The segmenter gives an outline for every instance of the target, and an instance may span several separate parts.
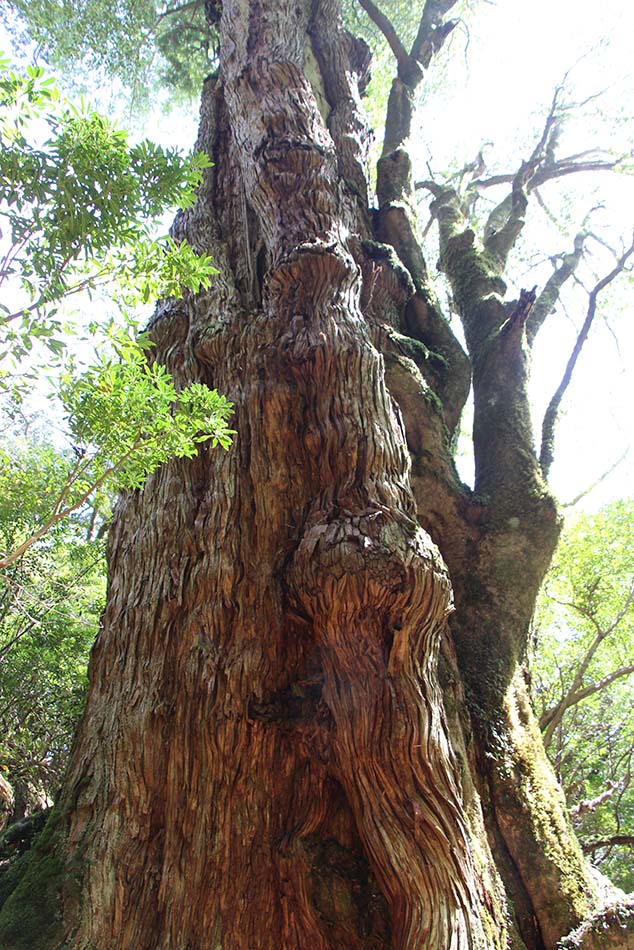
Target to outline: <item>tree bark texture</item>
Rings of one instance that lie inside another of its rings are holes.
[[[540,742],[520,669],[533,601],[557,537],[558,517],[534,456],[526,396],[527,357],[522,320],[505,301],[496,270],[479,256],[448,195],[437,198],[443,262],[463,315],[469,354],[463,352],[433,298],[410,212],[413,189],[406,139],[421,69],[395,79],[378,182],[379,209],[368,208],[366,130],[358,101],[369,67],[367,48],[341,28],[337,0],[224,0],[220,71],[204,85],[199,144],[214,159],[194,209],[179,216],[173,232],[213,256],[220,272],[207,293],[159,305],[151,326],[158,356],[181,383],[202,380],[234,400],[237,436],[230,452],[202,450],[196,460],[172,463],[120,500],[109,540],[109,601],[90,667],[90,692],[68,775],[53,818],[0,921],[4,947],[22,947],[13,922],[46,859],[52,877],[44,887],[58,914],[45,945],[106,950],[251,950],[363,948],[475,950],[551,948],[584,917],[593,895]],[[477,484],[473,493],[460,483],[451,460],[450,441],[468,392],[471,366],[475,386]]]

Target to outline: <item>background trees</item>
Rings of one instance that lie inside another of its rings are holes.
[[[634,511],[631,500],[613,503],[595,515],[578,517],[563,536],[538,604],[534,630],[536,658],[533,668],[533,689],[545,742],[565,791],[576,829],[586,855],[627,891],[632,891],[632,793],[633,720],[631,699],[634,664],[632,643],[634,564],[632,560]]]
[[[9,779],[15,796],[14,819],[51,803],[59,785],[68,756],[72,734],[85,697],[87,655],[96,635],[105,594],[103,562],[104,541],[95,539],[101,521],[98,517],[92,530],[87,511],[66,519],[48,532],[46,539],[2,572],[0,623],[0,764],[5,778]],[[68,461],[49,445],[27,444],[10,446],[11,456],[5,455],[1,478],[0,537],[3,551],[14,547],[18,539],[35,534],[42,521],[42,510],[47,488],[54,492],[65,479]]]

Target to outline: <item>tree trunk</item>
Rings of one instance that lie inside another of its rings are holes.
[[[469,388],[469,362],[433,301],[403,196],[411,186],[403,130],[393,125],[380,163],[378,212],[368,209],[365,128],[358,104],[369,66],[366,47],[340,28],[337,0],[224,0],[220,72],[204,84],[199,144],[214,160],[194,209],[178,217],[173,232],[213,256],[220,271],[208,293],[159,305],[151,327],[157,355],[182,383],[202,380],[234,400],[237,436],[230,452],[202,450],[193,461],[173,462],[120,500],[110,536],[108,604],[91,662],[89,699],[60,801],[0,918],[2,947],[269,950],[284,948],[428,948],[436,950],[551,948],[587,914],[592,891],[534,722],[521,670],[528,620],[558,533],[557,514],[527,443],[524,356],[513,327],[481,351],[482,326],[500,329],[503,304],[491,300],[482,272],[463,280],[463,309],[475,385],[478,483],[474,494],[460,484],[451,461],[449,443]],[[396,80],[392,98],[410,109],[417,76]],[[448,271],[466,266],[467,246],[444,251]],[[24,943],[24,913],[31,913],[36,942]],[[39,911],[23,911],[37,891]]]

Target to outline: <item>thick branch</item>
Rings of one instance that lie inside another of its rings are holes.
[[[388,17],[379,8],[372,0],[358,0],[359,4],[365,11],[381,32],[388,43],[398,63],[399,73],[403,71],[407,74],[411,70],[412,64],[412,60],[402,43],[393,25]]]
[[[497,273],[497,269],[478,245],[473,230],[469,228],[463,214],[460,197],[454,188],[444,188],[437,192],[430,211],[438,220],[439,232],[440,266],[449,279],[456,304],[463,321],[468,344],[471,349],[470,331],[473,326],[479,337],[486,337],[493,330],[499,329],[506,318],[500,299],[493,325],[481,317],[477,321],[473,318],[475,311],[482,300],[504,294],[506,288]]]
[[[547,477],[554,458],[554,435],[560,407],[564,395],[570,383],[577,362],[586,340],[595,317],[597,301],[600,294],[625,268],[627,262],[634,252],[634,240],[619,259],[615,267],[603,279],[598,282],[590,293],[587,314],[574,346],[562,379],[549,404],[543,420],[540,459],[543,475]]]
[[[634,847],[634,835],[619,834],[603,838],[588,842],[582,843],[582,849],[585,854],[591,854],[602,848],[608,848],[616,846],[623,846]]]
[[[526,325],[527,338],[529,345],[533,344],[535,338],[547,317],[553,312],[558,302],[561,289],[566,282],[574,273],[583,256],[584,244],[586,237],[585,233],[579,233],[574,239],[574,249],[571,253],[562,256],[560,265],[553,272],[536,301]]]
[[[514,178],[511,194],[504,202],[491,212],[485,228],[485,248],[497,263],[500,275],[504,270],[508,256],[525,224],[525,214],[528,202],[526,188],[526,184],[530,177],[531,167],[529,163],[523,163]],[[501,213],[506,217],[501,227],[497,227],[501,219]]]
[[[443,17],[456,4],[457,0],[426,0],[418,31],[411,50],[411,56],[422,65],[427,68],[436,52],[440,50],[446,39],[457,25],[457,21],[449,21],[443,22]]]

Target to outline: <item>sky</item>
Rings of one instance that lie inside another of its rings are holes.
[[[556,87],[566,78],[568,101],[576,103],[598,96],[572,111],[562,130],[561,156],[598,148],[622,153],[634,149],[634,76],[632,62],[634,7],[619,0],[605,0],[599,8],[587,0],[504,0],[474,5],[467,28],[457,28],[439,89],[432,80],[420,110],[416,134],[420,166],[436,174],[449,166],[459,168],[475,158],[483,144],[488,173],[516,170],[521,159],[528,157],[542,127]],[[634,323],[632,319],[634,282],[625,274],[601,299],[596,325],[581,356],[563,404],[551,484],[559,498],[567,502],[595,482],[634,442]],[[634,222],[634,176],[601,173],[578,175],[540,189],[548,209],[570,222],[573,236],[590,210],[596,206],[587,226],[617,251],[630,243]],[[587,307],[587,291],[578,286],[567,302],[566,311],[542,331],[534,349],[532,397],[536,429],[540,428],[543,412],[559,382]],[[533,216],[530,209],[525,239],[513,271],[516,288],[542,286],[552,271],[550,256],[572,249],[570,238],[564,237],[539,208]],[[631,494],[634,483],[634,448],[613,473],[582,502],[592,510],[612,498]],[[581,276],[587,289],[612,269],[614,259],[596,239],[587,244],[592,255]]]
[[[621,0],[602,0],[600,10],[588,0],[478,0],[453,35],[452,43],[432,70],[421,105],[413,143],[418,178],[472,161],[485,143],[484,157],[491,172],[513,170],[529,153],[552,100],[554,90],[568,72],[566,84],[570,103],[601,95],[572,111],[562,134],[561,152],[567,155],[594,148],[624,151],[632,148],[634,81],[631,64],[631,39],[634,34],[634,8]],[[551,477],[554,490],[564,503],[596,481],[634,442],[633,400],[634,328],[632,317],[634,282],[624,276],[601,302],[599,317],[566,396],[558,432],[556,458]],[[542,189],[544,201],[556,217],[566,218],[572,234],[595,204],[590,226],[600,240],[617,249],[630,237],[634,223],[634,177],[605,174],[567,178],[564,190],[553,184]],[[563,314],[541,333],[535,348],[532,395],[537,429],[544,409],[560,379],[587,305],[587,291],[578,286]],[[543,285],[551,271],[550,257],[570,249],[570,240],[539,210],[526,228],[526,236],[513,272],[517,291],[523,286]],[[197,108],[194,104],[188,113],[151,116],[142,131],[164,145],[192,146],[195,137]],[[634,448],[616,470],[582,502],[592,510],[611,498],[631,494],[634,481]],[[611,269],[613,258],[597,240],[588,245],[593,255],[582,276],[586,289]],[[8,49],[10,44],[0,29],[0,48]],[[469,459],[462,460],[464,478],[469,478]]]

